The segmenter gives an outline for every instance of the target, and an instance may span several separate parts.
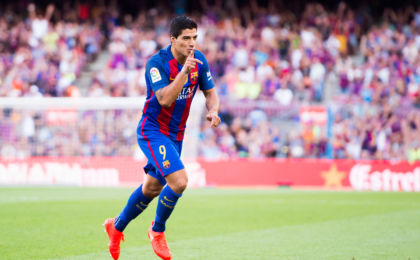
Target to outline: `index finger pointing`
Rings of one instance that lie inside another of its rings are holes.
[[[201,60],[194,58],[189,59],[195,62],[200,63],[202,66],[203,62]]]

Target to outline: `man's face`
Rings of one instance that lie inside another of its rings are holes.
[[[175,49],[176,52],[181,55],[186,57],[190,54],[191,50],[195,48],[197,37],[197,30],[195,29],[184,29],[180,35],[176,38],[172,36],[171,37],[171,41],[172,45]]]

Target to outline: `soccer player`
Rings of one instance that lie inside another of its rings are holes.
[[[143,115],[138,125],[137,132],[138,143],[148,160],[144,169],[146,173],[144,183],[131,194],[125,207],[115,219],[107,219],[104,224],[109,240],[108,248],[113,259],[118,259],[120,252],[120,241],[124,240],[123,231],[128,223],[144,211],[153,198],[159,195],[155,219],[148,231],[148,235],[155,253],[162,259],[171,259],[171,254],[164,234],[166,222],[187,185],[187,173],[180,158],[185,128],[192,100],[198,87],[203,91],[206,99],[207,114],[206,119],[210,121],[211,127],[216,127],[221,123],[218,114],[219,102],[207,61],[202,53],[195,49],[197,36],[197,24],[191,19],[185,16],[179,16],[172,20],[170,26],[170,36],[171,44],[166,48],[161,50],[149,59],[146,65],[147,98],[143,110]]]

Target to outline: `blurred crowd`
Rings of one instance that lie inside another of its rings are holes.
[[[156,15],[152,17],[142,12],[134,22],[131,16],[125,17],[125,25],[112,24],[109,29],[110,35],[107,50],[109,54],[109,59],[102,67],[102,69],[94,73],[87,95],[90,97],[101,97],[105,96],[120,97],[140,96],[146,94],[145,69],[145,65],[148,59],[159,49],[169,44],[168,25],[169,15]]]
[[[359,49],[362,59],[360,63],[352,62],[350,58],[342,59],[336,67],[341,95],[336,96],[336,103],[344,105],[334,107],[335,117],[332,129],[332,146],[335,158],[374,159],[398,160],[407,159],[411,161],[420,160],[420,10],[420,6],[416,12],[412,7],[397,12],[388,8],[383,12],[382,23],[371,27],[367,33],[360,39]]]
[[[140,110],[99,110],[69,111],[66,113],[74,113],[65,120],[49,120],[48,111],[28,111],[5,109],[0,114],[0,139],[2,143],[0,150],[0,158],[25,158],[31,156],[50,156],[54,157],[61,156],[135,156],[139,151],[136,136],[136,127],[141,115]]]
[[[384,159],[420,161],[420,7],[407,6],[396,9],[386,8],[378,15],[373,16],[368,4],[355,9],[342,2],[332,8],[316,3],[306,3],[302,11],[297,13],[275,1],[250,1],[248,5],[242,5],[237,1],[202,1],[195,3],[201,11],[188,14],[198,22],[198,49],[205,53],[223,104],[231,104],[238,101],[249,106],[244,114],[240,109],[221,110],[223,122],[219,129],[209,130],[204,119],[201,126],[199,155],[208,158],[245,157]],[[58,10],[51,5],[46,7],[44,13],[35,11],[35,6],[29,4],[27,16],[23,17],[2,13],[0,20],[0,96],[79,96],[80,92],[75,83],[86,62],[94,62],[99,53],[107,53],[108,59],[99,70],[92,73],[92,79],[86,94],[91,97],[117,97],[140,96],[146,93],[144,66],[148,58],[158,50],[169,44],[168,30],[170,18],[174,15],[170,8],[143,8],[136,14],[122,14],[116,8],[81,4],[70,13],[65,7]],[[315,122],[299,123],[299,106],[319,105],[328,107],[331,124],[319,125]],[[77,155],[95,155],[94,152],[76,151]],[[278,116],[281,112],[288,116]]]
[[[345,5],[340,5],[338,13],[328,12],[319,4],[308,4],[301,19],[291,12],[279,9],[272,0],[267,7],[260,7],[256,1],[250,1],[251,5],[240,8],[234,4],[229,6],[229,10],[219,2],[211,6],[205,1],[201,1],[202,8],[205,12],[198,15],[192,15],[199,25],[198,32],[198,48],[205,53],[221,95],[236,99],[255,100],[275,99],[283,106],[289,106],[292,102],[305,103],[322,101],[327,76],[340,57],[353,53],[357,48],[358,40],[361,36],[362,24],[356,23],[354,15]],[[94,76],[88,96],[135,96],[145,93],[144,68],[146,60],[159,49],[169,44],[168,30],[171,14],[162,10],[151,9],[146,11],[141,11],[137,17],[125,16],[122,23],[114,25],[110,30],[110,41],[108,48],[110,59],[103,69]]]
[[[288,122],[277,122],[268,118],[262,110],[255,110],[245,117],[236,117],[229,113],[222,113],[223,122],[218,129],[210,129],[208,122],[203,123],[200,135],[200,155],[209,159],[232,158],[262,158],[266,157],[281,158],[325,158],[375,160],[399,160],[420,161],[420,110],[404,107],[393,108],[387,104],[388,100],[382,99],[382,107],[358,103],[348,103],[344,100],[345,105],[334,105],[331,110],[335,110],[330,126],[311,123],[307,124]],[[284,124],[290,124],[286,128]]]
[[[274,81],[278,82],[277,87],[262,89],[257,98],[264,98],[264,92],[269,91],[267,96],[276,98],[281,105],[289,105],[293,100],[302,105],[315,101],[326,101],[331,112],[332,123],[330,127],[313,124],[296,124],[297,131],[279,132],[280,124],[273,125],[273,120],[263,120],[252,127],[250,116],[236,117],[233,122],[226,121],[220,129],[213,132],[203,130],[202,140],[205,144],[201,150],[203,156],[212,158],[235,157],[293,157],[397,160],[407,159],[411,161],[420,160],[420,8],[409,7],[397,11],[387,8],[378,22],[367,26],[373,20],[362,12],[356,13],[341,2],[336,11],[328,12],[319,4],[307,4],[301,21],[293,26],[286,22],[276,27],[272,25],[263,28],[260,34],[250,33],[247,38],[257,35],[254,40],[246,43],[262,48],[272,42],[263,37],[265,31],[274,38],[273,42],[279,44],[270,52],[265,52],[268,64],[271,60],[279,60],[269,65],[268,76],[274,72],[275,76],[258,83],[267,87]],[[252,63],[244,76],[258,75],[264,65]],[[221,83],[230,78],[240,78],[241,69],[237,72],[227,69]],[[225,85],[233,91],[227,91],[228,95],[238,96],[237,83]],[[248,47],[247,55],[258,58],[259,50],[252,52],[252,47]],[[326,84],[334,95],[325,100]],[[240,46],[236,46],[231,51],[236,54],[241,53]],[[256,76],[248,83],[256,85],[260,77]],[[266,13],[262,18],[276,20]],[[286,21],[288,16],[280,14],[281,20]],[[262,23],[258,21],[252,21],[255,26]],[[245,31],[253,26],[247,25]],[[247,86],[249,92],[253,87]]]
[[[104,38],[96,25],[75,19],[60,19],[52,24],[55,15],[59,15],[59,11],[55,10],[54,5],[49,5],[45,10],[38,10],[34,4],[29,4],[26,9],[27,17],[7,10],[0,14],[0,97],[34,97],[45,96],[49,97],[64,96],[80,96],[80,91],[74,84],[86,63],[92,61],[101,50],[101,46]]]

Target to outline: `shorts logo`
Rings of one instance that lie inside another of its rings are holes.
[[[170,163],[169,160],[165,160],[164,162],[163,160],[163,166],[166,170],[167,169],[170,167]]]
[[[150,74],[152,82],[153,83],[154,83],[161,80],[161,76],[159,70],[155,67],[154,67],[150,69]]]
[[[191,82],[196,82],[196,81],[198,77],[198,71],[195,71],[190,74],[191,80]]]

